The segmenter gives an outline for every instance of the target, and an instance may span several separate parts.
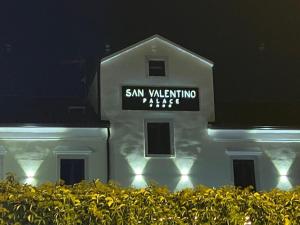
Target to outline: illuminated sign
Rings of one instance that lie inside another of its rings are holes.
[[[122,110],[149,110],[172,111],[199,111],[199,93],[198,88],[174,87],[157,87],[135,86],[122,86]]]

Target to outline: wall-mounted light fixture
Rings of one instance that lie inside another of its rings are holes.
[[[186,173],[181,173],[181,175],[179,181],[176,186],[175,191],[179,191],[186,188],[193,188],[194,186],[190,178],[190,174]]]
[[[288,190],[292,188],[292,184],[290,182],[288,175],[280,175],[278,179],[277,189],[278,188],[284,190]]]
[[[131,185],[132,186],[136,188],[143,188],[147,186],[147,182],[146,182],[144,177],[143,174],[135,174],[134,178]]]
[[[189,175],[187,174],[182,174],[181,177],[180,181],[183,182],[187,182],[189,179]]]

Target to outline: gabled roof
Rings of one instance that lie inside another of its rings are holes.
[[[110,122],[101,120],[98,114],[94,111],[89,103],[85,98],[77,97],[59,97],[55,98],[49,97],[40,97],[0,96],[0,127],[22,127],[26,126],[61,127],[108,127]],[[70,106],[77,107],[83,106],[85,110],[83,114],[77,111],[71,112],[69,109]]]
[[[177,48],[177,49],[186,53],[196,58],[212,67],[213,66],[213,62],[193,52],[192,52],[185,48],[165,38],[161,36],[156,34],[148,38],[134,44],[128,47],[114,53],[108,56],[103,58],[100,63],[104,63],[127,52],[139,47],[142,45],[147,43],[155,39],[157,39],[170,45]]]

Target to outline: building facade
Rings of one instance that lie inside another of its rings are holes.
[[[266,190],[277,187],[287,189],[300,184],[300,177],[297,173],[299,167],[300,130],[277,127],[256,127],[244,128],[221,127],[215,123],[215,115],[213,77],[213,63],[202,57],[160,36],[156,35],[106,57],[101,60],[100,71],[94,80],[89,90],[89,101],[102,120],[97,125],[73,126],[67,127],[62,125],[50,126],[26,126],[18,127],[8,126],[0,128],[1,172],[2,176],[7,172],[15,172],[23,182],[38,184],[48,181],[55,181],[61,178],[72,184],[82,179],[91,179],[98,178],[103,181],[113,180],[124,186],[142,187],[153,181],[168,186],[172,191],[201,184],[216,187],[224,185],[253,186],[258,190]]]

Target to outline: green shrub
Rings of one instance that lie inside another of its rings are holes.
[[[13,224],[17,225],[36,224],[116,224],[124,225],[147,224],[157,225],[162,224],[186,224],[190,225],[199,224],[215,225],[242,224],[271,224],[300,225],[300,187],[288,192],[275,189],[269,192],[254,192],[250,189],[238,189],[233,187],[211,188],[200,186],[193,189],[187,189],[177,192],[171,192],[166,188],[155,185],[140,189],[128,188],[122,188],[114,184],[104,184],[97,180],[90,182],[84,182],[71,186],[47,183],[38,187],[27,185],[21,185],[11,177],[0,183],[0,224]]]

